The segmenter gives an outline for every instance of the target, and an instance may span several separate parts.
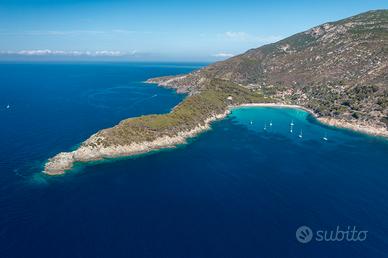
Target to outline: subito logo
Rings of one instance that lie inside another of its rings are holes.
[[[299,242],[304,244],[309,242],[311,241],[313,237],[313,233],[311,229],[307,226],[300,226],[296,231],[296,238]]]

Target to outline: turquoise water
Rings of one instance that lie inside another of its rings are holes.
[[[145,114],[167,112],[185,97],[170,90],[141,83],[149,77],[186,73],[204,64],[41,64],[0,64],[0,141],[0,257],[239,257],[385,257],[388,252],[388,176],[388,145],[386,140],[321,125],[302,110],[279,108],[236,108],[225,120],[214,122],[211,129],[177,148],[140,156],[78,167],[65,176],[49,177],[40,173],[45,160],[59,151],[69,150],[101,128],[112,126],[123,118]],[[295,236],[296,228],[306,224],[314,231],[357,226],[358,230],[368,231],[367,240],[360,242],[320,242],[313,240],[306,244],[299,243]],[[289,125],[293,121],[294,125],[292,134]]]

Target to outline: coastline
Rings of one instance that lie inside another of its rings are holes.
[[[321,123],[330,126],[347,129],[375,136],[379,136],[388,137],[388,131],[383,128],[378,128],[370,126],[352,123],[342,120],[326,117],[318,117],[313,111],[302,106],[278,103],[251,103],[232,106],[228,106],[227,110],[223,113],[214,115],[206,119],[203,125],[199,124],[194,128],[190,130],[180,132],[174,136],[164,136],[152,141],[145,141],[139,143],[135,142],[129,145],[119,145],[104,147],[99,147],[81,146],[75,150],[70,152],[62,152],[49,159],[45,165],[43,173],[50,175],[61,175],[73,168],[74,163],[79,162],[87,162],[130,156],[149,152],[155,150],[175,147],[177,145],[186,143],[187,139],[194,137],[203,132],[210,129],[211,123],[224,118],[229,115],[232,109],[243,107],[267,107],[290,108],[300,109],[305,111],[312,115]],[[84,143],[96,143],[102,138],[94,134]]]
[[[378,136],[388,138],[388,131],[384,129],[386,128],[380,127],[380,128],[372,126],[365,124],[356,123],[352,123],[348,121],[340,119],[337,119],[329,117],[318,117],[317,120],[323,124],[334,127],[340,128],[347,129],[357,132],[373,136]]]
[[[247,104],[243,104],[231,107],[233,108],[246,107],[274,107],[285,108],[289,108],[300,109],[305,111],[309,113],[315,117],[317,117],[317,116],[313,111],[302,106],[296,105],[287,104],[277,103],[251,103]]]
[[[61,175],[73,168],[74,163],[79,162],[88,162],[114,158],[130,156],[149,152],[155,150],[169,148],[173,148],[177,145],[186,143],[187,139],[194,137],[201,133],[210,129],[211,122],[225,118],[230,113],[229,109],[222,114],[214,115],[205,120],[203,125],[198,124],[195,128],[187,131],[180,132],[175,136],[172,137],[168,136],[164,136],[152,141],[146,141],[138,143],[133,143],[129,145],[120,145],[98,148],[96,147],[82,146],[71,152],[62,152],[49,159],[45,165],[43,173],[53,176],[54,175]],[[88,143],[96,142],[100,139],[94,134],[88,140],[84,141]]]
[[[313,111],[309,109],[302,106],[289,104],[275,103],[254,103],[250,104],[244,104],[236,106],[234,108],[243,107],[269,107],[290,108],[294,108],[303,110],[309,113],[322,124],[338,128],[348,129],[357,132],[374,136],[388,137],[388,130],[382,127],[380,128],[373,126],[365,124],[359,123],[353,123],[342,119],[338,119],[330,117],[320,117]]]

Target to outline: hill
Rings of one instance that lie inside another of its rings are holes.
[[[176,77],[157,78],[150,81],[175,88],[179,91],[197,94],[213,77],[234,82],[251,89],[258,90],[281,103],[295,104],[303,106],[314,111],[318,117],[333,118],[351,123],[381,128],[387,128],[388,124],[388,10],[378,10],[364,13],[342,20],[323,24],[274,43],[250,50],[242,54],[221,62],[216,63],[190,74]]]

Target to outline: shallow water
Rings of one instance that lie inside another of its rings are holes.
[[[177,148],[146,155],[79,167],[65,176],[49,177],[40,173],[44,161],[57,152],[71,149],[97,130],[114,125],[123,118],[145,114],[167,112],[184,97],[170,90],[140,83],[150,77],[187,72],[203,64],[0,64],[0,71],[0,140],[0,257],[336,257],[383,257],[388,251],[388,218],[387,142],[382,139],[323,126],[302,110],[282,108],[236,108],[226,119],[214,123],[211,129]],[[295,230],[302,225],[306,225],[315,230],[330,230],[352,226],[369,232],[364,242],[319,242],[314,240],[304,245],[295,239]],[[290,128],[291,120],[294,124],[292,134]]]

